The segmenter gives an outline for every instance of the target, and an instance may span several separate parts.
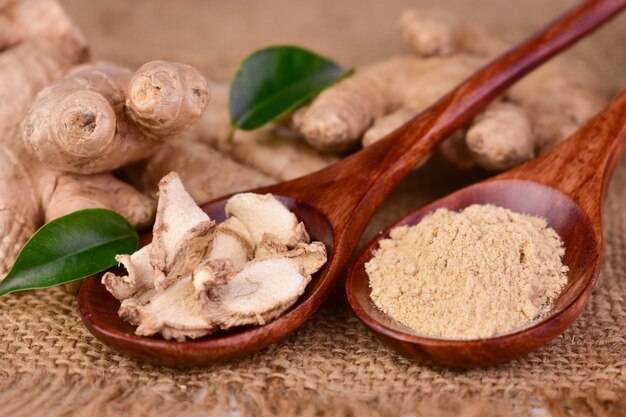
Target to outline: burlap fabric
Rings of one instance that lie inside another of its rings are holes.
[[[605,258],[598,286],[581,318],[561,337],[531,355],[499,367],[462,371],[423,366],[401,357],[371,336],[349,311],[340,286],[320,311],[293,335],[264,351],[227,364],[183,371],[142,364],[116,353],[88,334],[77,315],[74,297],[56,289],[0,297],[0,416],[125,416],[240,415],[435,416],[448,415],[471,416],[547,415],[610,416],[626,415],[626,195],[626,159],[616,171],[605,206]],[[203,49],[208,70],[220,74],[218,68],[231,68],[243,54],[254,46],[284,41],[305,44],[332,55],[334,50],[346,62],[358,62],[389,54],[400,48],[391,38],[391,26],[403,2],[369,2],[362,8],[357,0],[334,4],[327,0],[298,5],[282,0],[248,6],[242,2],[176,2],[175,17],[195,15],[193,7],[222,16],[222,28],[193,26],[198,18],[166,20],[175,8],[164,3],[115,1],[86,3],[75,0],[66,3],[94,45],[97,55],[131,64],[162,56],[198,63]],[[447,172],[430,165],[415,173],[395,192],[369,228],[369,236],[398,216],[478,177]],[[515,2],[525,13],[514,13],[512,2],[446,2],[499,28],[506,27],[513,36],[533,28],[569,2],[528,1]],[[624,78],[626,22],[623,18],[575,51],[603,72],[614,89],[621,87],[619,70]],[[143,34],[146,19],[153,19],[159,28],[154,35],[161,45]],[[320,26],[317,32],[300,30],[297,23],[314,17]],[[247,24],[248,32],[235,32],[229,24]],[[211,44],[231,46],[238,42],[241,47],[212,50]],[[283,25],[270,23],[277,17],[292,16]],[[163,32],[180,37],[165,42]],[[187,36],[194,29],[208,35]],[[382,31],[380,44],[375,43],[378,28]],[[222,31],[225,39],[207,36]],[[140,29],[127,25],[135,18]],[[302,13],[293,13],[296,7],[303,7]]]

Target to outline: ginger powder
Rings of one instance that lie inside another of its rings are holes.
[[[542,218],[515,213],[507,209],[490,205],[472,205],[457,213],[442,208],[425,217],[418,225],[397,227],[391,231],[389,239],[381,240],[379,249],[365,266],[372,292],[371,297],[377,307],[396,320],[420,333],[443,338],[468,339],[492,337],[524,326],[549,312],[553,301],[567,282],[567,267],[561,262],[565,249],[558,235]]]

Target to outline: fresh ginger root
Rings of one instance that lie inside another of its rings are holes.
[[[130,70],[109,64],[102,63],[90,64],[78,68],[70,75],[54,83],[39,93],[24,122],[24,140],[39,160],[52,167],[64,171],[82,174],[90,174],[107,172],[147,158],[161,142],[180,132],[198,119],[204,110],[208,97],[208,88],[205,80],[194,68],[185,65],[160,61],[155,61],[145,65],[134,74]]]
[[[316,149],[326,152],[348,150],[360,144],[367,146],[380,139],[426,109],[496,54],[504,49],[504,43],[483,29],[440,14],[408,11],[399,19],[403,36],[416,55],[395,57],[360,68],[351,76],[324,91],[309,105],[296,111],[293,116],[293,126]],[[536,70],[503,95],[501,102],[493,105],[464,129],[439,148],[440,155],[459,167],[469,168],[477,164],[488,170],[504,170],[530,159],[552,147],[600,110],[607,102],[608,97],[597,78],[581,65],[565,59],[557,59]]]
[[[138,124],[142,126],[148,135],[162,137],[180,132],[196,122],[202,115],[208,100],[208,89],[206,81],[195,68],[183,64],[161,61],[153,61],[144,65],[135,72],[128,88],[126,104],[131,118]]]
[[[41,0],[41,2],[27,2],[30,8],[18,1],[6,2],[0,10],[0,83],[0,165],[2,169],[0,180],[0,279],[8,271],[21,247],[43,221],[42,191],[51,188],[46,186],[54,183],[55,175],[35,162],[25,150],[19,137],[18,131],[19,124],[35,93],[54,79],[59,77],[71,66],[86,59],[86,49],[82,39],[73,29],[66,19],[47,19],[46,15],[57,16],[63,12],[55,1]],[[50,12],[43,14],[36,31],[21,29],[28,26],[28,19],[21,17],[32,8],[40,7]],[[39,32],[43,32],[46,25],[49,29],[50,37],[34,36]]]
[[[208,144],[218,151],[229,156],[242,165],[252,167],[266,176],[277,181],[287,181],[322,169],[338,161],[340,156],[321,153],[309,145],[293,131],[274,125],[253,131],[236,131],[231,141],[227,140],[231,127],[228,105],[228,86],[224,84],[212,84],[211,89],[211,99],[204,114],[194,128],[197,133],[198,140]],[[169,169],[178,171],[194,196],[194,187],[181,169],[176,169],[172,165]],[[162,174],[168,173],[164,170]]]
[[[503,170],[534,158],[536,147],[531,122],[526,112],[520,107],[511,103],[500,102],[492,105],[475,119],[471,127],[466,134],[466,145],[473,159],[484,168],[494,170]]]
[[[500,40],[489,33],[482,27],[460,21],[449,15],[436,11],[428,12],[413,10],[406,10],[401,16],[399,22],[400,31],[405,42],[420,57],[452,55],[461,51],[472,55],[485,56],[493,56],[504,50],[506,45]]]
[[[145,227],[154,220],[155,200],[113,176],[109,171],[132,160],[147,158],[154,150],[155,146],[170,135],[183,129],[202,113],[207,96],[206,85],[200,75],[183,65],[159,62],[151,63],[155,76],[154,85],[164,89],[163,95],[148,91],[149,71],[142,68],[136,73],[144,76],[135,83],[147,91],[141,114],[141,125],[125,103],[132,72],[112,65],[94,64],[76,67],[88,58],[85,42],[55,0],[14,0],[0,4],[0,163],[2,167],[0,184],[0,279],[5,275],[22,246],[34,231],[45,222],[80,209],[98,207],[115,210],[137,227]],[[175,101],[176,94],[184,95],[188,92],[192,98]],[[171,81],[160,73],[174,75]],[[159,121],[150,124],[151,116]],[[151,104],[155,110],[150,114]],[[43,88],[37,99],[32,101]]]
[[[81,40],[77,43],[85,46],[81,36],[75,29],[56,0],[6,0],[0,2],[0,51],[14,46],[30,39],[48,39],[68,37],[77,40]]]
[[[159,180],[170,172],[177,171],[196,203],[201,204],[223,195],[273,184],[276,180],[259,172],[253,168],[240,164],[207,145],[199,141],[191,134],[186,137],[168,142],[159,147],[149,159],[125,170],[133,184],[146,193],[153,194],[157,191]]]

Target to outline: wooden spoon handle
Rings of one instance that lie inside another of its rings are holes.
[[[563,192],[575,201],[591,219],[600,219],[603,199],[613,171],[626,145],[626,88],[615,98],[609,106],[568,139],[541,157],[503,174],[493,179],[526,179],[544,184]]]

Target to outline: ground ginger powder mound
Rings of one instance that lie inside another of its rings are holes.
[[[472,205],[459,212],[453,212],[442,208],[427,216],[418,225],[397,227],[391,231],[389,239],[381,240],[379,249],[365,266],[372,292],[371,297],[378,308],[399,322],[422,334],[446,338],[461,339],[486,338],[520,328],[550,311],[552,301],[559,293],[567,281],[567,267],[561,262],[565,249],[557,233],[541,218],[515,213],[507,209],[490,205]]]

